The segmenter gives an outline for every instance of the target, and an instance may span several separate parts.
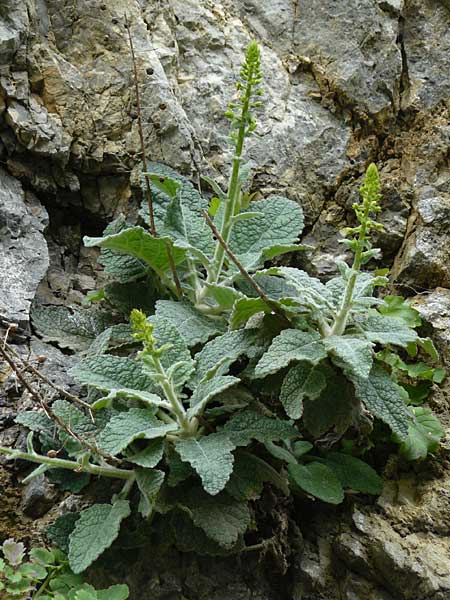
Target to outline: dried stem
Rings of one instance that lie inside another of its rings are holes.
[[[139,89],[137,65],[134,50],[129,21],[125,13],[125,25],[127,30],[131,56],[132,60],[134,77],[134,82],[137,110],[137,120],[141,149],[141,153],[144,172],[147,172],[147,158],[144,139],[142,121],[142,114]],[[150,232],[153,236],[157,237],[157,232],[154,215],[153,197],[148,177],[145,176],[146,191],[150,223]],[[180,281],[177,272],[169,242],[167,240],[165,244],[171,271],[178,296],[182,297],[183,294]]]
[[[4,341],[3,348],[12,355],[15,359],[20,361],[24,367],[21,372],[29,371],[47,385],[72,402],[78,404],[89,411],[92,420],[93,420],[92,413],[92,408],[89,404],[78,397],[72,394],[63,388],[57,385],[49,379],[42,373],[21,356],[8,344]]]
[[[288,320],[286,316],[276,303],[271,300],[265,293],[255,280],[248,272],[239,260],[233,253],[213,222],[207,211],[202,210],[203,215],[207,223],[211,229],[214,235],[230,259],[236,266],[242,275],[249,283],[253,288],[257,294],[269,308],[271,311],[276,313],[285,320]]]
[[[85,441],[57,416],[45,400],[30,384],[23,375],[21,370],[3,347],[0,344],[0,354],[12,369],[23,386],[30,394],[35,401],[40,404],[48,417],[53,420],[56,424],[81,445],[93,453],[111,461],[121,462],[121,460],[103,452],[96,447]]]

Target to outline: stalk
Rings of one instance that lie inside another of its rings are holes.
[[[260,53],[256,42],[251,42],[247,50],[245,60],[240,73],[241,79],[236,85],[237,89],[242,92],[237,104],[229,104],[229,110],[225,113],[232,121],[232,130],[231,137],[235,142],[232,169],[229,180],[228,189],[220,232],[222,239],[228,244],[232,230],[233,222],[232,218],[240,212],[240,203],[241,187],[239,180],[243,149],[245,140],[254,130],[256,125],[251,115],[251,109],[260,106],[260,102],[253,102],[254,96],[260,96],[262,92],[258,87],[262,77],[260,70]],[[207,283],[217,283],[222,270],[225,256],[225,250],[223,244],[217,241],[210,271],[207,278]],[[232,111],[239,106],[241,112],[237,115]]]
[[[83,464],[74,461],[50,457],[38,454],[34,454],[0,446],[0,453],[8,455],[13,459],[20,459],[40,464],[45,464],[55,468],[61,468],[80,472],[84,472],[105,477],[116,478],[125,480],[135,476],[132,470],[121,469],[109,466],[101,466],[88,463]]]
[[[331,335],[341,335],[344,333],[347,323],[349,313],[352,306],[353,294],[359,270],[360,272],[362,253],[364,248],[363,243],[365,239],[367,227],[367,221],[369,214],[369,207],[367,207],[364,214],[365,216],[365,222],[363,222],[361,228],[358,238],[358,244],[352,267],[352,272],[348,280],[343,299],[334,323],[331,329]]]
[[[355,254],[353,263],[340,307],[328,335],[342,335],[345,331],[349,315],[352,308],[355,287],[359,271],[365,262],[377,254],[377,250],[372,249],[370,241],[370,234],[372,229],[378,230],[382,229],[382,225],[371,218],[371,214],[375,214],[381,210],[379,203],[381,195],[379,177],[376,166],[372,162],[367,169],[363,186],[359,189],[363,200],[361,204],[354,204],[353,208],[360,225],[354,228],[347,228],[346,234],[354,234],[354,239],[342,240]]]

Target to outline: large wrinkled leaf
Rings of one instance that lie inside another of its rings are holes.
[[[382,480],[375,470],[366,463],[359,459],[345,454],[334,452],[330,452],[326,454],[325,463],[335,474],[341,483],[343,487],[359,492],[371,494],[380,494],[382,490]]]
[[[109,315],[96,311],[85,309],[63,307],[61,306],[33,306],[31,313],[31,317],[34,328],[45,341],[50,341],[57,342],[60,347],[79,351],[87,349],[96,337],[111,325],[111,319]]]
[[[327,466],[318,462],[313,462],[305,465],[295,464],[288,464],[288,470],[289,474],[296,485],[306,492],[328,503],[334,504],[338,504],[342,502],[344,498],[344,494],[342,486],[339,480],[333,471]]]
[[[195,188],[179,189],[168,205],[164,222],[162,233],[172,239],[175,246],[186,248],[190,254],[199,259],[206,266],[209,259],[213,255],[215,246],[211,231],[206,222],[201,212],[201,204],[205,203]]]
[[[236,453],[233,472],[225,488],[226,492],[238,500],[254,500],[260,496],[265,482],[268,482],[281,490],[288,496],[288,489],[286,479],[270,465],[260,458],[247,452],[240,451]]]
[[[98,246],[102,248],[106,248],[130,255],[142,261],[160,276],[170,271],[170,263],[167,250],[167,243],[171,248],[172,255],[175,266],[179,264],[185,259],[185,250],[173,247],[168,237],[154,237],[141,227],[133,227],[124,230],[119,233],[100,238],[88,237],[84,237],[84,243],[87,247]]]
[[[359,378],[353,378],[356,396],[361,400],[372,414],[383,421],[402,439],[407,436],[410,416],[404,400],[407,395],[406,391],[391,379],[390,375],[379,364],[374,364],[369,376],[367,379]]]
[[[440,422],[429,409],[422,407],[417,407],[412,409],[414,415],[409,424],[408,429],[408,435],[401,445],[400,450],[407,460],[417,460],[426,458],[428,453],[436,451],[439,445],[440,439],[444,436],[445,432]]]
[[[272,300],[268,303],[258,297],[259,298],[240,298],[234,303],[231,316],[230,315],[229,325],[231,329],[237,329],[243,325],[253,316],[261,312],[268,314],[272,314],[275,305],[282,311],[289,311],[290,308],[296,304],[289,298],[278,300]]]
[[[214,320],[197,311],[192,305],[186,302],[176,302],[168,300],[159,300],[156,304],[156,316],[171,322],[179,331],[189,348],[201,343],[205,343],[212,337],[225,332],[225,323],[220,320]]]
[[[325,285],[318,279],[310,276],[306,272],[296,268],[288,267],[272,267],[263,272],[262,274],[279,276],[285,279],[289,285],[294,287],[296,291],[294,296],[303,306],[305,311],[319,311],[323,314],[330,314],[335,308],[332,296]],[[284,297],[291,297],[290,295]]]
[[[373,345],[369,341],[349,336],[330,336],[324,340],[325,347],[330,354],[336,365],[343,368],[344,372],[357,377],[367,378],[370,372],[373,362]]]
[[[144,276],[148,272],[149,268],[144,262],[130,255],[105,248],[102,248],[99,259],[99,263],[104,266],[105,272],[120,283],[127,283]],[[121,215],[114,221],[110,223],[103,233],[104,237],[118,233],[131,227],[127,224],[123,215]]]
[[[144,409],[133,408],[126,412],[123,412],[113,416],[101,433],[98,440],[99,447],[104,451],[112,455],[116,455],[123,451],[130,443],[137,439],[151,439],[164,437],[167,432],[175,430],[178,426],[175,424],[166,424],[156,418],[151,410]]]
[[[300,363],[290,369],[284,379],[280,392],[280,400],[288,416],[292,419],[300,419],[303,413],[303,399],[306,397],[312,399],[316,398],[325,388],[327,371],[323,369],[320,365],[314,366],[307,363]]]
[[[250,270],[262,264],[266,258],[273,257],[273,253],[270,248],[293,244],[297,239],[303,228],[304,222],[302,210],[298,204],[286,198],[278,196],[274,196],[251,204],[251,212],[257,211],[260,215],[248,220],[237,221],[234,225],[229,243],[231,249],[237,256],[246,269]],[[282,254],[282,249],[277,247],[278,252]]]
[[[231,376],[218,376],[197,385],[190,399],[190,404],[191,406],[187,413],[189,418],[191,418],[202,413],[209,401],[222,392],[231,387],[239,383],[239,379]]]
[[[116,391],[120,396],[120,392],[131,397],[140,397],[140,394],[149,403],[154,402],[156,406],[161,400],[153,393],[158,389],[151,377],[143,372],[141,363],[128,358],[120,357],[109,355],[98,355],[89,357],[83,360],[68,372],[78,381],[83,384],[92,386],[103,391]]]
[[[222,430],[229,439],[237,446],[246,446],[253,440],[257,440],[262,443],[269,442],[296,436],[298,435],[298,431],[289,422],[274,418],[267,417],[251,410],[246,410],[232,417],[225,425]]]
[[[147,518],[152,514],[159,491],[164,481],[165,475],[163,471],[152,469],[154,470],[146,469],[136,469],[136,480],[141,496],[139,504],[139,511],[145,519]]]
[[[246,502],[240,502],[224,493],[214,497],[190,493],[188,505],[192,520],[194,524],[205,532],[207,536],[225,548],[230,548],[236,543],[240,535],[244,534],[250,524],[250,514],[248,506]]]
[[[220,433],[210,435],[197,440],[191,439],[181,440],[175,443],[176,449],[183,461],[187,462],[193,467],[200,477],[205,491],[212,495],[218,494],[225,486],[232,472],[234,459],[232,452],[236,446],[225,436]]]
[[[97,428],[88,415],[69,402],[62,400],[58,400],[52,404],[52,412],[75,433],[82,439],[90,443],[95,443],[94,437],[97,432]],[[61,441],[69,455],[75,455],[79,452],[84,450],[83,446],[61,428],[58,433]]]
[[[154,467],[159,463],[163,456],[164,448],[164,442],[162,438],[155,438],[157,439],[150,440],[146,447],[142,450],[133,454],[127,455],[126,460],[145,468],[150,469]]]
[[[70,566],[73,572],[77,574],[82,572],[94,562],[112,543],[117,538],[122,520],[130,515],[130,506],[128,501],[120,500],[111,505],[107,504],[96,504],[89,508],[81,512],[74,529],[70,536],[69,551],[68,557]]]
[[[268,350],[262,357],[255,368],[255,376],[261,378],[276,372],[284,368],[294,361],[304,361],[314,365],[318,363],[327,356],[323,343],[318,333],[314,332],[306,332],[293,329],[287,329],[282,331],[280,335],[275,338]]]
[[[257,342],[255,334],[252,330],[241,330],[237,331],[233,331],[217,337],[206,344],[202,350],[195,355],[196,365],[196,370],[194,375],[190,384],[194,384],[200,382],[203,378],[208,377],[213,373],[220,374],[226,373],[230,365],[243,355],[248,355],[254,351]]]
[[[405,324],[404,320],[393,317],[377,315],[374,314],[367,317],[359,316],[355,317],[356,322],[364,331],[365,337],[372,342],[385,345],[392,344],[405,347],[409,344],[418,340],[418,336],[416,332]]]

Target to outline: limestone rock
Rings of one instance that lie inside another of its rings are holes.
[[[34,195],[30,193],[25,193],[20,183],[1,169],[0,174],[0,271],[2,275],[0,283],[0,316],[8,321],[20,323],[28,322],[29,309],[37,287],[44,275],[49,264],[47,247],[43,234],[45,228],[48,222],[48,214]]]

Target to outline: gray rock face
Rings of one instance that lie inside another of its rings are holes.
[[[0,271],[2,275],[0,283],[0,316],[8,321],[22,323],[27,322],[30,305],[40,280],[44,277],[49,263],[47,247],[43,234],[45,228],[48,222],[47,212],[33,194],[24,192],[20,183],[1,169],[0,174]]]
[[[96,275],[95,252],[78,248],[85,228],[99,230],[104,221],[128,207],[139,185],[140,154],[131,64],[123,15],[129,15],[138,65],[147,156],[178,169],[200,183],[199,174],[211,175],[225,184],[231,155],[227,139],[230,125],[222,113],[235,92],[234,81],[246,45],[254,37],[260,43],[264,75],[264,106],[257,116],[259,135],[250,141],[245,155],[256,163],[249,183],[262,195],[278,192],[302,203],[307,217],[306,241],[315,249],[297,258],[307,270],[325,279],[335,274],[335,259],[348,257],[339,241],[339,229],[352,222],[351,206],[368,162],[375,161],[380,169],[383,189],[381,221],[386,225],[377,242],[383,250],[383,266],[392,266],[393,284],[409,295],[420,294],[413,302],[431,324],[433,336],[445,360],[449,360],[448,287],[450,283],[450,179],[448,161],[450,138],[449,0],[179,0],[130,2],[126,0],[0,0],[0,159],[5,170],[0,170],[0,317],[25,323],[35,290],[48,265],[48,251],[43,235],[47,214],[29,188],[45,202],[52,217],[50,251],[53,263],[39,292],[43,304],[78,303]],[[194,556],[182,561],[177,553],[150,569],[147,555],[129,571],[135,597],[186,600],[367,600],[448,600],[448,540],[450,516],[448,467],[443,465],[438,477],[423,481],[416,495],[405,483],[393,481],[376,508],[359,506],[352,515],[307,507],[313,518],[303,521],[303,505],[288,518],[297,519],[307,541],[303,552],[295,549],[289,557],[290,572],[279,580],[261,563],[255,566],[250,559],[198,560]],[[66,373],[70,358],[34,340],[32,350],[50,355],[44,371],[62,385],[71,385]],[[19,430],[10,425],[9,409],[4,422],[13,444]],[[439,414],[449,413],[443,400]]]

